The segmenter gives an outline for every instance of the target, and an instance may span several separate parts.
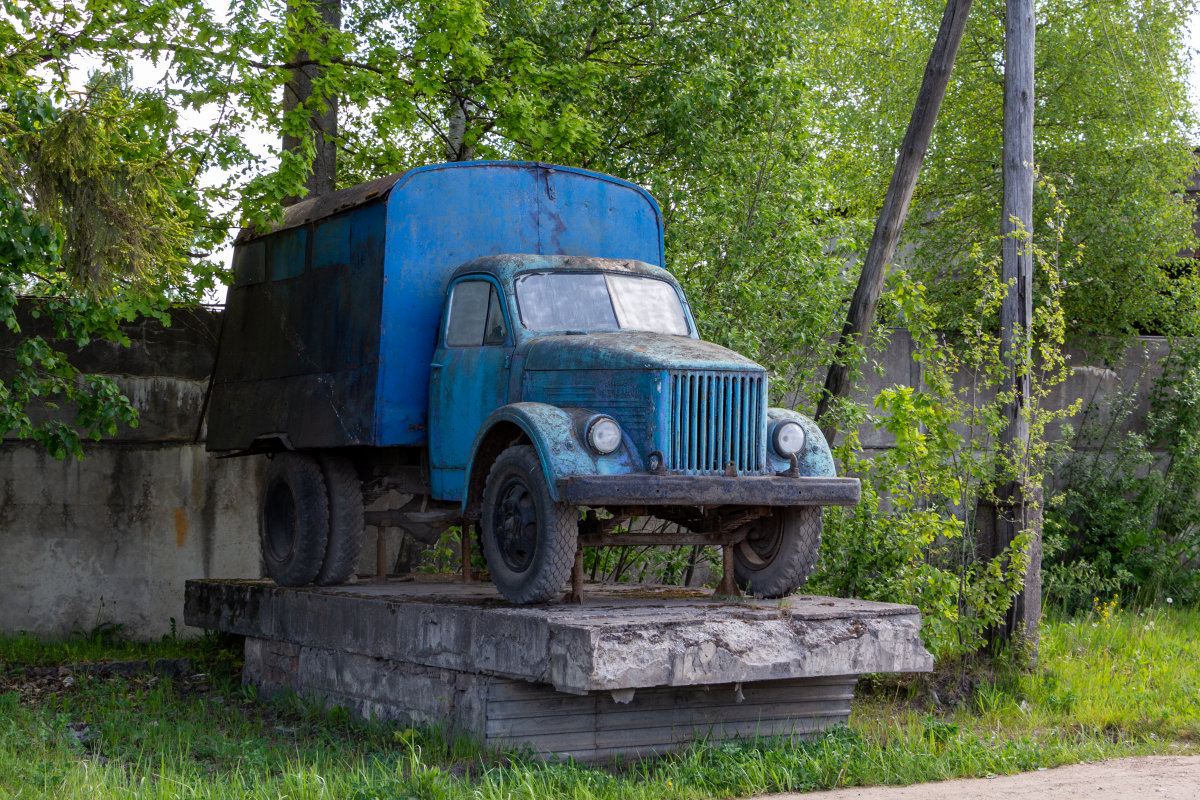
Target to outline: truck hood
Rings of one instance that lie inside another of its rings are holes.
[[[627,370],[672,369],[762,371],[761,366],[739,354],[717,344],[685,337],[639,332],[603,332],[578,335],[555,335],[538,338],[529,345],[525,359],[525,371],[574,370]]]

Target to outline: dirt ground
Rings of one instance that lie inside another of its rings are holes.
[[[1097,798],[1101,800],[1200,800],[1200,756],[1156,756],[1120,759],[1092,764],[1081,764],[994,778],[956,780],[900,787],[863,787],[802,794],[770,794],[770,800],[1010,800],[1073,800],[1077,798]]]

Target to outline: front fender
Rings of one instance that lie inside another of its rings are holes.
[[[499,435],[496,431],[510,431],[514,425],[529,439],[538,454],[551,496],[559,502],[558,480],[575,475],[613,475],[633,472],[641,462],[636,449],[624,431],[622,445],[610,455],[597,455],[582,440],[583,425],[598,413],[586,409],[564,408],[538,402],[519,402],[497,408],[482,424],[472,447],[467,491],[464,495],[464,514],[471,518],[472,506],[478,503],[486,476],[496,456],[507,446],[509,436]]]
[[[790,468],[790,461],[779,458],[774,452],[770,443],[771,429],[775,421],[787,419],[797,421],[804,429],[806,442],[804,447],[797,455],[800,476],[808,477],[837,477],[836,466],[829,446],[817,423],[811,419],[793,410],[782,408],[769,408],[767,412],[768,422],[768,439],[767,448],[768,464],[777,472]]]

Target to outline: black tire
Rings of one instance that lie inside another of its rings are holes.
[[[822,528],[822,509],[816,506],[776,508],[773,513],[750,524],[745,538],[734,546],[734,570],[736,583],[743,591],[766,598],[779,598],[790,594],[803,584],[815,568],[819,553]]]
[[[578,537],[579,512],[577,508],[553,502],[536,452],[532,446],[520,445],[508,448],[497,458],[486,479],[483,495],[481,529],[481,544],[491,577],[503,597],[513,604],[545,602],[561,593],[571,573]]]
[[[301,586],[311,583],[317,575],[324,561],[329,530],[329,504],[322,470],[316,458],[298,453],[287,452],[274,455],[267,471],[260,496],[259,528],[263,559],[267,575],[281,586]]]
[[[328,497],[329,515],[328,540],[323,563],[313,582],[317,585],[326,586],[343,584],[356,574],[364,540],[364,512],[362,488],[357,472],[352,462],[340,456],[321,454],[318,459],[322,472]]]

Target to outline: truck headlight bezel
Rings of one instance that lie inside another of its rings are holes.
[[[795,420],[785,419],[775,423],[771,432],[771,439],[772,447],[776,454],[786,459],[802,451],[807,443],[807,437],[803,426]]]
[[[588,422],[585,434],[585,441],[592,450],[600,455],[609,455],[620,447],[623,435],[620,425],[615,419],[606,415],[597,415]]]

